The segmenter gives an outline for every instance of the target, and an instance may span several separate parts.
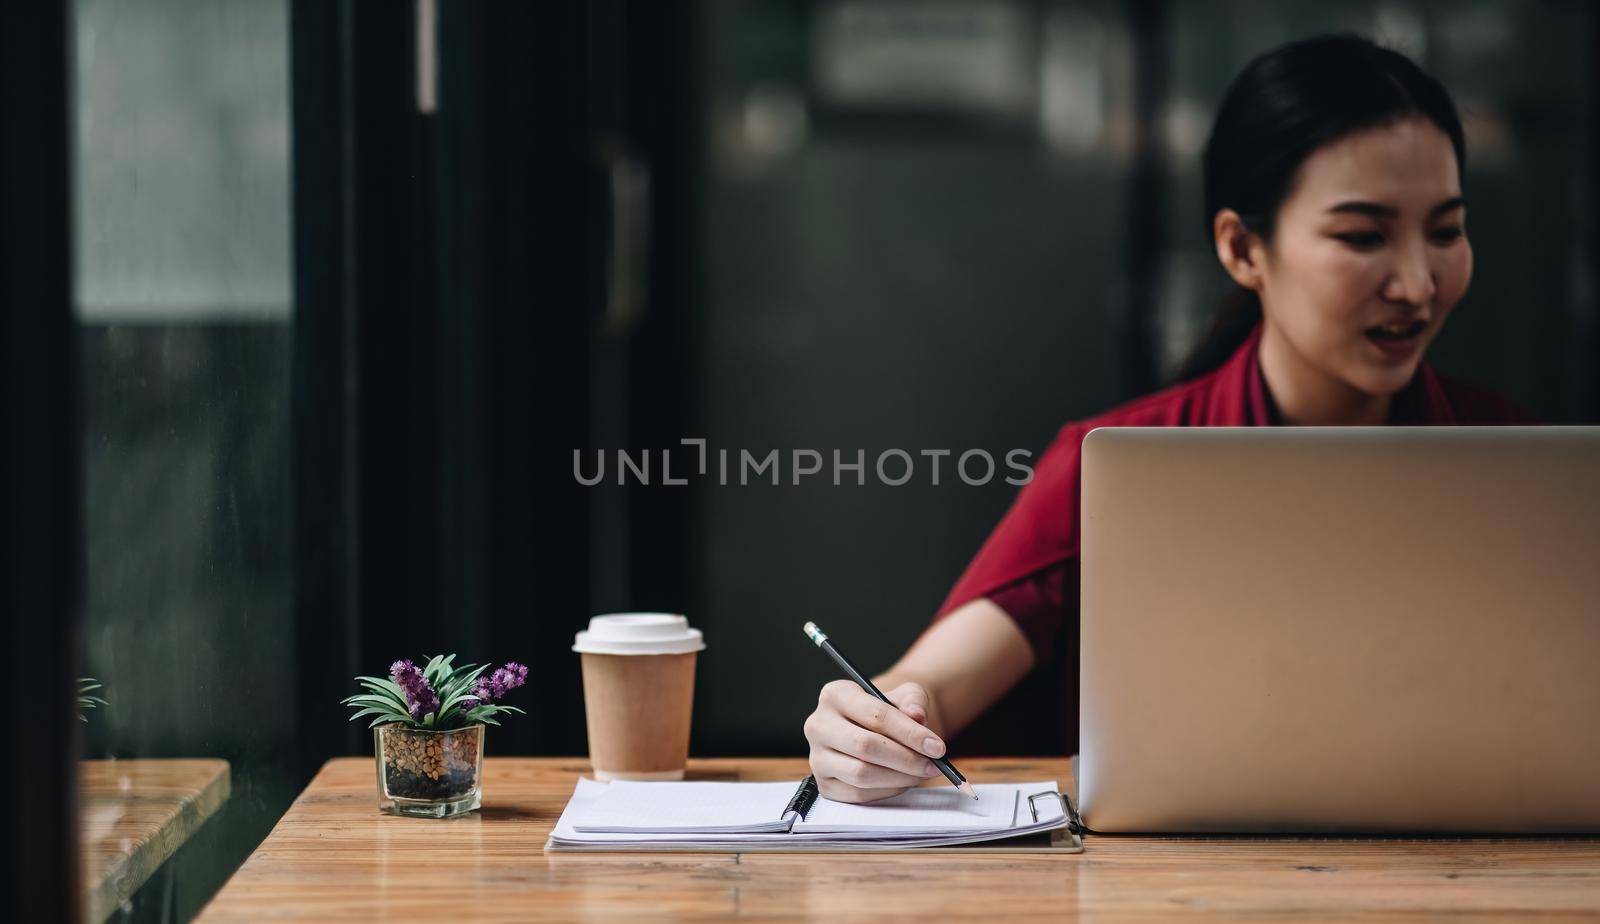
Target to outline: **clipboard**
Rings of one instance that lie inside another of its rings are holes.
[[[645,846],[593,844],[555,844],[553,838],[547,838],[543,848],[545,853],[692,853],[715,854],[770,853],[802,853],[856,855],[921,852],[931,855],[1025,855],[1076,854],[1084,852],[1082,818],[1070,795],[1061,791],[1045,790],[1026,796],[1032,820],[1039,821],[1038,800],[1055,797],[1068,821],[1067,825],[1047,832],[977,843],[926,847],[897,847],[890,845],[868,848],[806,843],[781,844],[751,843],[717,846],[663,843]]]

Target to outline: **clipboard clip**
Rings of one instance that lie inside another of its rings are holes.
[[[1068,820],[1068,824],[1065,829],[1070,836],[1071,846],[1080,852],[1083,848],[1082,837],[1084,830],[1081,817],[1068,794],[1056,791],[1042,791],[1026,797],[1033,822],[1039,822],[1039,809],[1034,800],[1044,797],[1055,797],[1063,813]],[[1055,839],[1053,831],[1051,839]]]

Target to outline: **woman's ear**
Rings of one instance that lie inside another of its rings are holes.
[[[1249,231],[1240,215],[1232,209],[1220,209],[1213,218],[1214,241],[1218,258],[1225,270],[1239,285],[1259,293],[1262,285],[1263,269],[1261,264],[1262,250],[1259,236]]]

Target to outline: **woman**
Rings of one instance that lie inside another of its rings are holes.
[[[1534,421],[1503,400],[1436,375],[1421,357],[1468,286],[1473,268],[1461,184],[1465,156],[1462,126],[1445,88],[1404,56],[1350,35],[1293,42],[1250,63],[1226,92],[1203,157],[1207,225],[1221,265],[1240,286],[1176,385],[1089,420],[1066,425],[1040,459],[1035,474],[947,598],[934,622],[878,683],[899,708],[892,710],[845,680],[827,684],[805,726],[812,769],[825,797],[856,803],[886,798],[937,774],[927,758],[944,756],[944,740],[977,717],[1077,631],[1078,452],[1084,435],[1097,426],[1337,425],[1530,423]],[[1076,750],[1075,708],[1068,743]]]

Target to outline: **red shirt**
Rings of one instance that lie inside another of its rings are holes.
[[[934,622],[974,599],[987,597],[1016,621],[1033,648],[1037,665],[1060,659],[1075,678],[1077,661],[1080,456],[1082,438],[1094,428],[1104,426],[1268,426],[1282,423],[1260,371],[1258,350],[1263,328],[1260,323],[1224,365],[1209,373],[1120,406],[1097,417],[1065,425],[1038,460],[1033,479],[1022,490],[940,607]],[[1391,403],[1389,424],[1438,425],[1534,424],[1539,422],[1502,398],[1436,374],[1425,361]],[[1066,711],[1068,754],[1076,751],[1076,703]],[[1061,685],[1067,696],[1075,698],[1076,680]]]

